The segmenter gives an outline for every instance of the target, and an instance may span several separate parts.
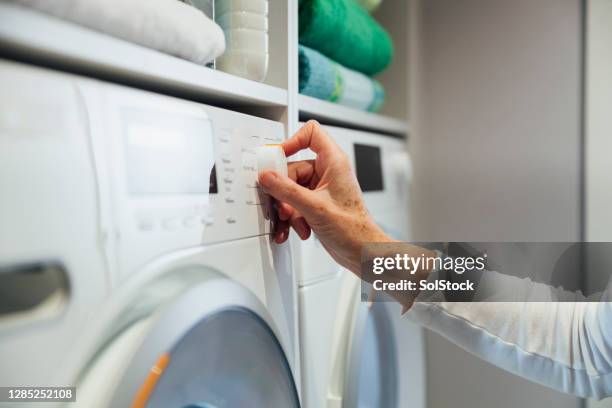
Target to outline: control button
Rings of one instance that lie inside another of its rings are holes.
[[[208,226],[212,226],[214,222],[214,218],[212,216],[208,215],[206,216],[202,216],[200,220],[201,220],[201,224],[210,227]]]
[[[287,160],[282,145],[278,144],[271,144],[258,147],[257,152],[257,163],[258,171],[267,170],[273,170],[286,177],[288,174]],[[272,204],[273,202],[269,195],[264,194],[259,197],[262,204],[264,217],[272,222],[272,229],[278,218],[278,216]]]
[[[243,165],[251,166],[255,167],[256,165],[256,154],[255,150],[250,151],[252,152],[243,152],[242,157],[241,157]]]
[[[226,197],[225,200],[226,203],[234,203],[235,201],[236,200],[232,197]]]
[[[268,145],[264,145],[257,148],[257,163],[258,171],[267,170],[273,170],[283,175],[287,176],[288,172],[287,167],[287,160],[282,146],[278,144],[272,144]]]
[[[175,230],[179,228],[180,227],[180,223],[178,218],[171,218],[167,219],[164,219],[162,223],[163,227],[167,230]]]
[[[226,142],[221,145],[221,155],[224,156],[231,156],[231,144],[228,142]]]
[[[231,137],[231,130],[229,129],[219,129],[217,133],[218,135],[218,139],[222,142],[229,142],[229,141]]]
[[[261,205],[260,197],[259,194],[259,190],[257,187],[253,187],[247,186],[247,195],[246,204],[249,205]]]
[[[257,187],[257,180],[258,174],[254,171],[248,171],[250,172],[245,172],[243,175],[243,179],[246,187],[249,188],[253,188]]]
[[[227,225],[228,224],[235,224],[237,220],[236,219],[235,217],[230,216],[226,218]]]
[[[193,216],[189,216],[183,219],[183,225],[188,228],[194,227],[198,224],[198,220],[197,217]]]
[[[255,186],[257,177],[257,163],[256,156],[251,156],[243,155],[242,160],[242,172],[245,182],[246,186]]]
[[[138,223],[138,228],[142,231],[151,231],[154,229],[155,225],[154,221],[151,219],[140,219],[136,222]]]

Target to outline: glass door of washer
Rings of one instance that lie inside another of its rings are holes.
[[[292,370],[278,333],[272,327],[274,321],[265,307],[251,291],[218,273],[204,268],[191,266],[163,272],[149,282],[137,282],[115,299],[109,307],[113,309],[104,319],[109,325],[103,325],[101,346],[85,367],[78,383],[85,396],[80,400],[82,407],[179,408],[234,408],[239,407],[262,408],[300,408],[299,401]]]
[[[254,313],[244,308],[228,308],[216,312],[204,318],[180,339],[167,355],[167,362],[157,382],[146,403],[147,408],[183,408],[288,407],[300,407],[293,378],[286,358],[278,341],[266,323]]]

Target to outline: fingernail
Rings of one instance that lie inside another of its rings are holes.
[[[299,227],[298,236],[299,234],[300,239],[304,240],[308,238],[308,230],[306,226],[302,224],[300,224]]]
[[[268,187],[272,185],[275,181],[277,177],[275,173],[271,171],[265,171],[259,175],[259,182],[262,187]]]
[[[275,241],[277,244],[282,244],[286,239],[286,231],[282,231],[276,234]]]

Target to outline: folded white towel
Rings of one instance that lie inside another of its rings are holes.
[[[11,2],[33,8],[58,17],[150,48],[204,65],[222,54],[225,49],[225,39],[220,27],[199,10],[176,0],[10,0]]]

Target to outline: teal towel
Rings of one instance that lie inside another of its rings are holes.
[[[360,73],[346,68],[338,64],[316,51],[300,45],[299,50],[299,93],[358,109],[375,112],[379,110],[383,104],[385,95],[383,87],[379,82]]]
[[[363,73],[370,76],[379,73],[389,65],[393,56],[393,46],[391,38],[385,30],[369,15],[367,11],[354,0],[301,0],[299,8],[299,40],[301,44],[317,50],[346,67]]]

